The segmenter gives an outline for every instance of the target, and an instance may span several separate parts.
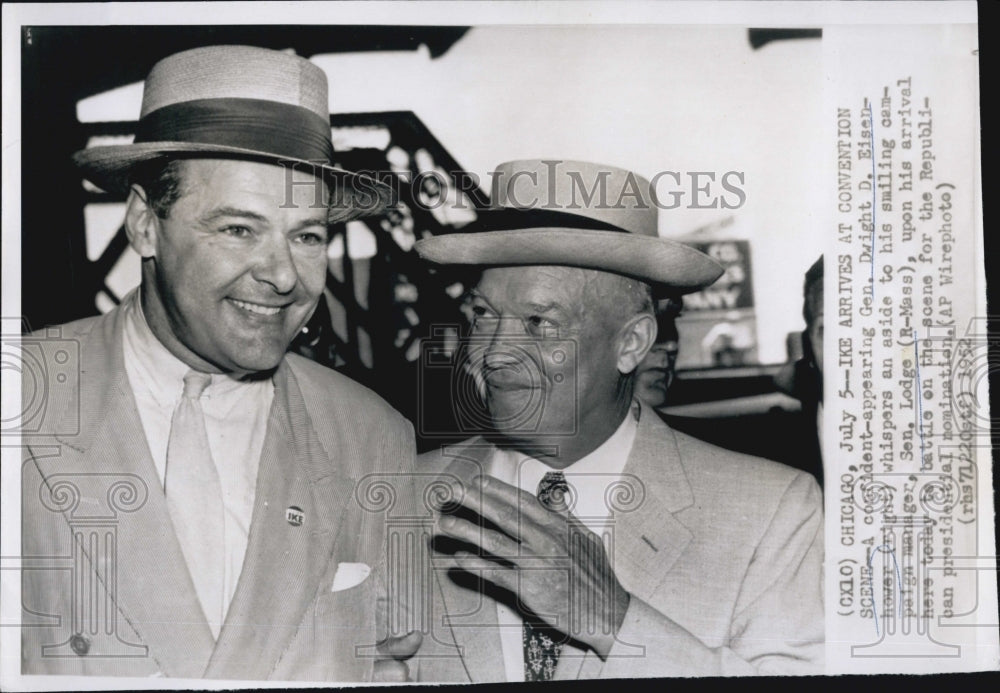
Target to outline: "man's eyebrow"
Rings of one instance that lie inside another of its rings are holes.
[[[239,218],[251,220],[261,223],[269,223],[269,219],[264,215],[248,210],[231,207],[222,207],[213,210],[202,218],[202,222],[207,223],[211,223],[219,219],[226,218]],[[294,230],[298,230],[315,226],[329,227],[330,223],[326,215],[322,215],[302,220],[295,225]]]
[[[472,288],[469,292],[469,295],[472,300],[479,300],[487,304],[492,311],[496,312],[494,307],[488,299],[476,288]]]
[[[299,230],[315,226],[321,226],[328,229],[332,225],[327,215],[323,215],[302,220],[293,227],[293,230]]]
[[[263,223],[267,222],[267,218],[261,214],[248,210],[231,207],[220,207],[212,210],[202,218],[202,222],[212,222],[224,217],[234,217],[248,219]]]
[[[536,313],[543,314],[554,313],[565,317],[570,312],[567,307],[557,301],[552,301],[544,303],[540,303],[532,301],[527,301],[522,304],[527,309]]]
[[[557,301],[553,301],[545,303],[540,303],[532,301],[525,301],[520,304],[521,308],[537,313],[556,313],[561,315],[565,315],[569,312],[566,307]],[[469,293],[471,298],[481,300],[496,312],[489,300],[479,291],[473,287]]]
[[[527,301],[524,305],[532,310],[539,312],[547,312],[555,310],[563,310],[563,306],[557,302],[539,303],[531,301]]]

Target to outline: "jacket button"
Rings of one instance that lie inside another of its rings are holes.
[[[70,647],[77,655],[82,656],[86,655],[89,651],[92,642],[85,636],[79,633],[77,633],[70,637]]]

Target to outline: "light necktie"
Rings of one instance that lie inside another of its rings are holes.
[[[527,619],[523,621],[522,639],[524,658],[524,681],[547,681],[553,678],[565,637],[562,633],[543,624],[533,625]],[[537,487],[536,495],[542,504],[554,510],[565,508],[568,499],[569,487],[562,472],[547,472]]]
[[[218,638],[222,620],[225,560],[224,549],[224,511],[220,477],[211,456],[203,411],[199,399],[211,380],[211,376],[191,370],[185,375],[183,395],[172,416],[164,487],[169,512],[201,605],[214,638]]]

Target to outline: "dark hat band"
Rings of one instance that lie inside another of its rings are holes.
[[[629,233],[626,229],[601,220],[575,213],[542,208],[499,208],[495,207],[477,211],[477,220],[466,230],[483,231],[505,231],[538,228],[560,228],[593,230]]]
[[[184,142],[225,146],[272,153],[277,156],[316,162],[332,163],[334,154],[329,123],[310,110],[297,106],[266,100],[242,98],[215,98],[181,102],[162,107],[148,114],[139,121],[134,143],[155,142]]]

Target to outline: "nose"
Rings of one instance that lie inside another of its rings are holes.
[[[531,338],[523,321],[517,317],[501,317],[493,319],[488,341],[485,345],[485,352],[483,356],[483,362],[485,366],[495,368],[507,366],[524,366],[526,360],[531,360],[531,350],[525,350],[525,344]]]
[[[524,322],[520,317],[502,316],[495,320],[494,338],[521,338],[527,336],[528,332]]]
[[[288,294],[294,289],[298,282],[298,271],[287,239],[283,235],[277,234],[262,242],[259,247],[252,274],[255,280],[271,285],[276,293],[283,294]]]
[[[486,337],[488,350],[492,351],[497,348],[502,348],[505,342],[512,340],[521,340],[527,338],[528,332],[522,320],[516,317],[501,316],[503,317],[477,318],[479,333]]]

